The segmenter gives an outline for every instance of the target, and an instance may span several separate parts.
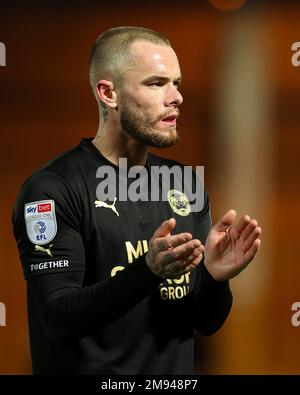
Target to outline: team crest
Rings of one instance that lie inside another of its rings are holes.
[[[54,200],[43,200],[25,204],[24,216],[25,218],[26,228],[28,237],[31,242],[36,245],[43,245],[49,243],[55,236],[57,232],[57,225],[55,211],[55,204]]]
[[[181,216],[186,216],[190,214],[191,210],[190,204],[188,199],[186,195],[182,192],[177,190],[170,190],[168,193],[167,198],[168,196],[168,201],[173,211],[177,214]]]

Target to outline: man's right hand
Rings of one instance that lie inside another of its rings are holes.
[[[146,263],[151,271],[158,276],[164,279],[169,278],[177,278],[186,273],[195,269],[202,259],[204,248],[199,239],[192,239],[192,235],[189,233],[182,233],[175,235],[171,235],[171,231],[175,228],[176,221],[173,217],[161,224],[159,228],[154,233],[149,242],[149,250],[146,256]]]

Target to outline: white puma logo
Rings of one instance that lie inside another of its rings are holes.
[[[53,245],[52,243],[50,246],[49,244],[49,248],[45,248],[41,246],[37,245],[35,245],[35,251],[39,251],[44,252],[51,256],[52,258],[53,256],[51,252],[51,250],[50,250]]]
[[[99,200],[95,200],[95,207],[101,207],[113,209],[111,210],[114,211],[117,216],[119,216],[119,214],[117,210],[116,211],[115,203],[117,199],[115,196],[113,204],[108,204],[105,202]]]

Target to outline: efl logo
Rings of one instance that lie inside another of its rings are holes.
[[[48,203],[44,204],[38,204],[38,213],[47,212],[51,211],[51,203]]]
[[[294,67],[298,67],[300,64],[300,42],[294,42],[292,45],[291,50],[296,52],[292,55],[291,59],[291,62]]]
[[[6,308],[5,304],[0,302],[0,326],[6,326]]]
[[[291,319],[291,322],[294,327],[298,327],[300,324],[300,302],[294,302],[291,308],[292,311],[297,311],[292,315]]]
[[[6,66],[6,48],[4,43],[0,42],[0,66]]]

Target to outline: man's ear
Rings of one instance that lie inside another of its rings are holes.
[[[117,106],[117,95],[114,89],[113,83],[112,81],[104,80],[100,80],[99,82],[98,80],[96,87],[96,91],[97,95],[102,102],[106,104],[107,107],[112,108],[116,108]]]

